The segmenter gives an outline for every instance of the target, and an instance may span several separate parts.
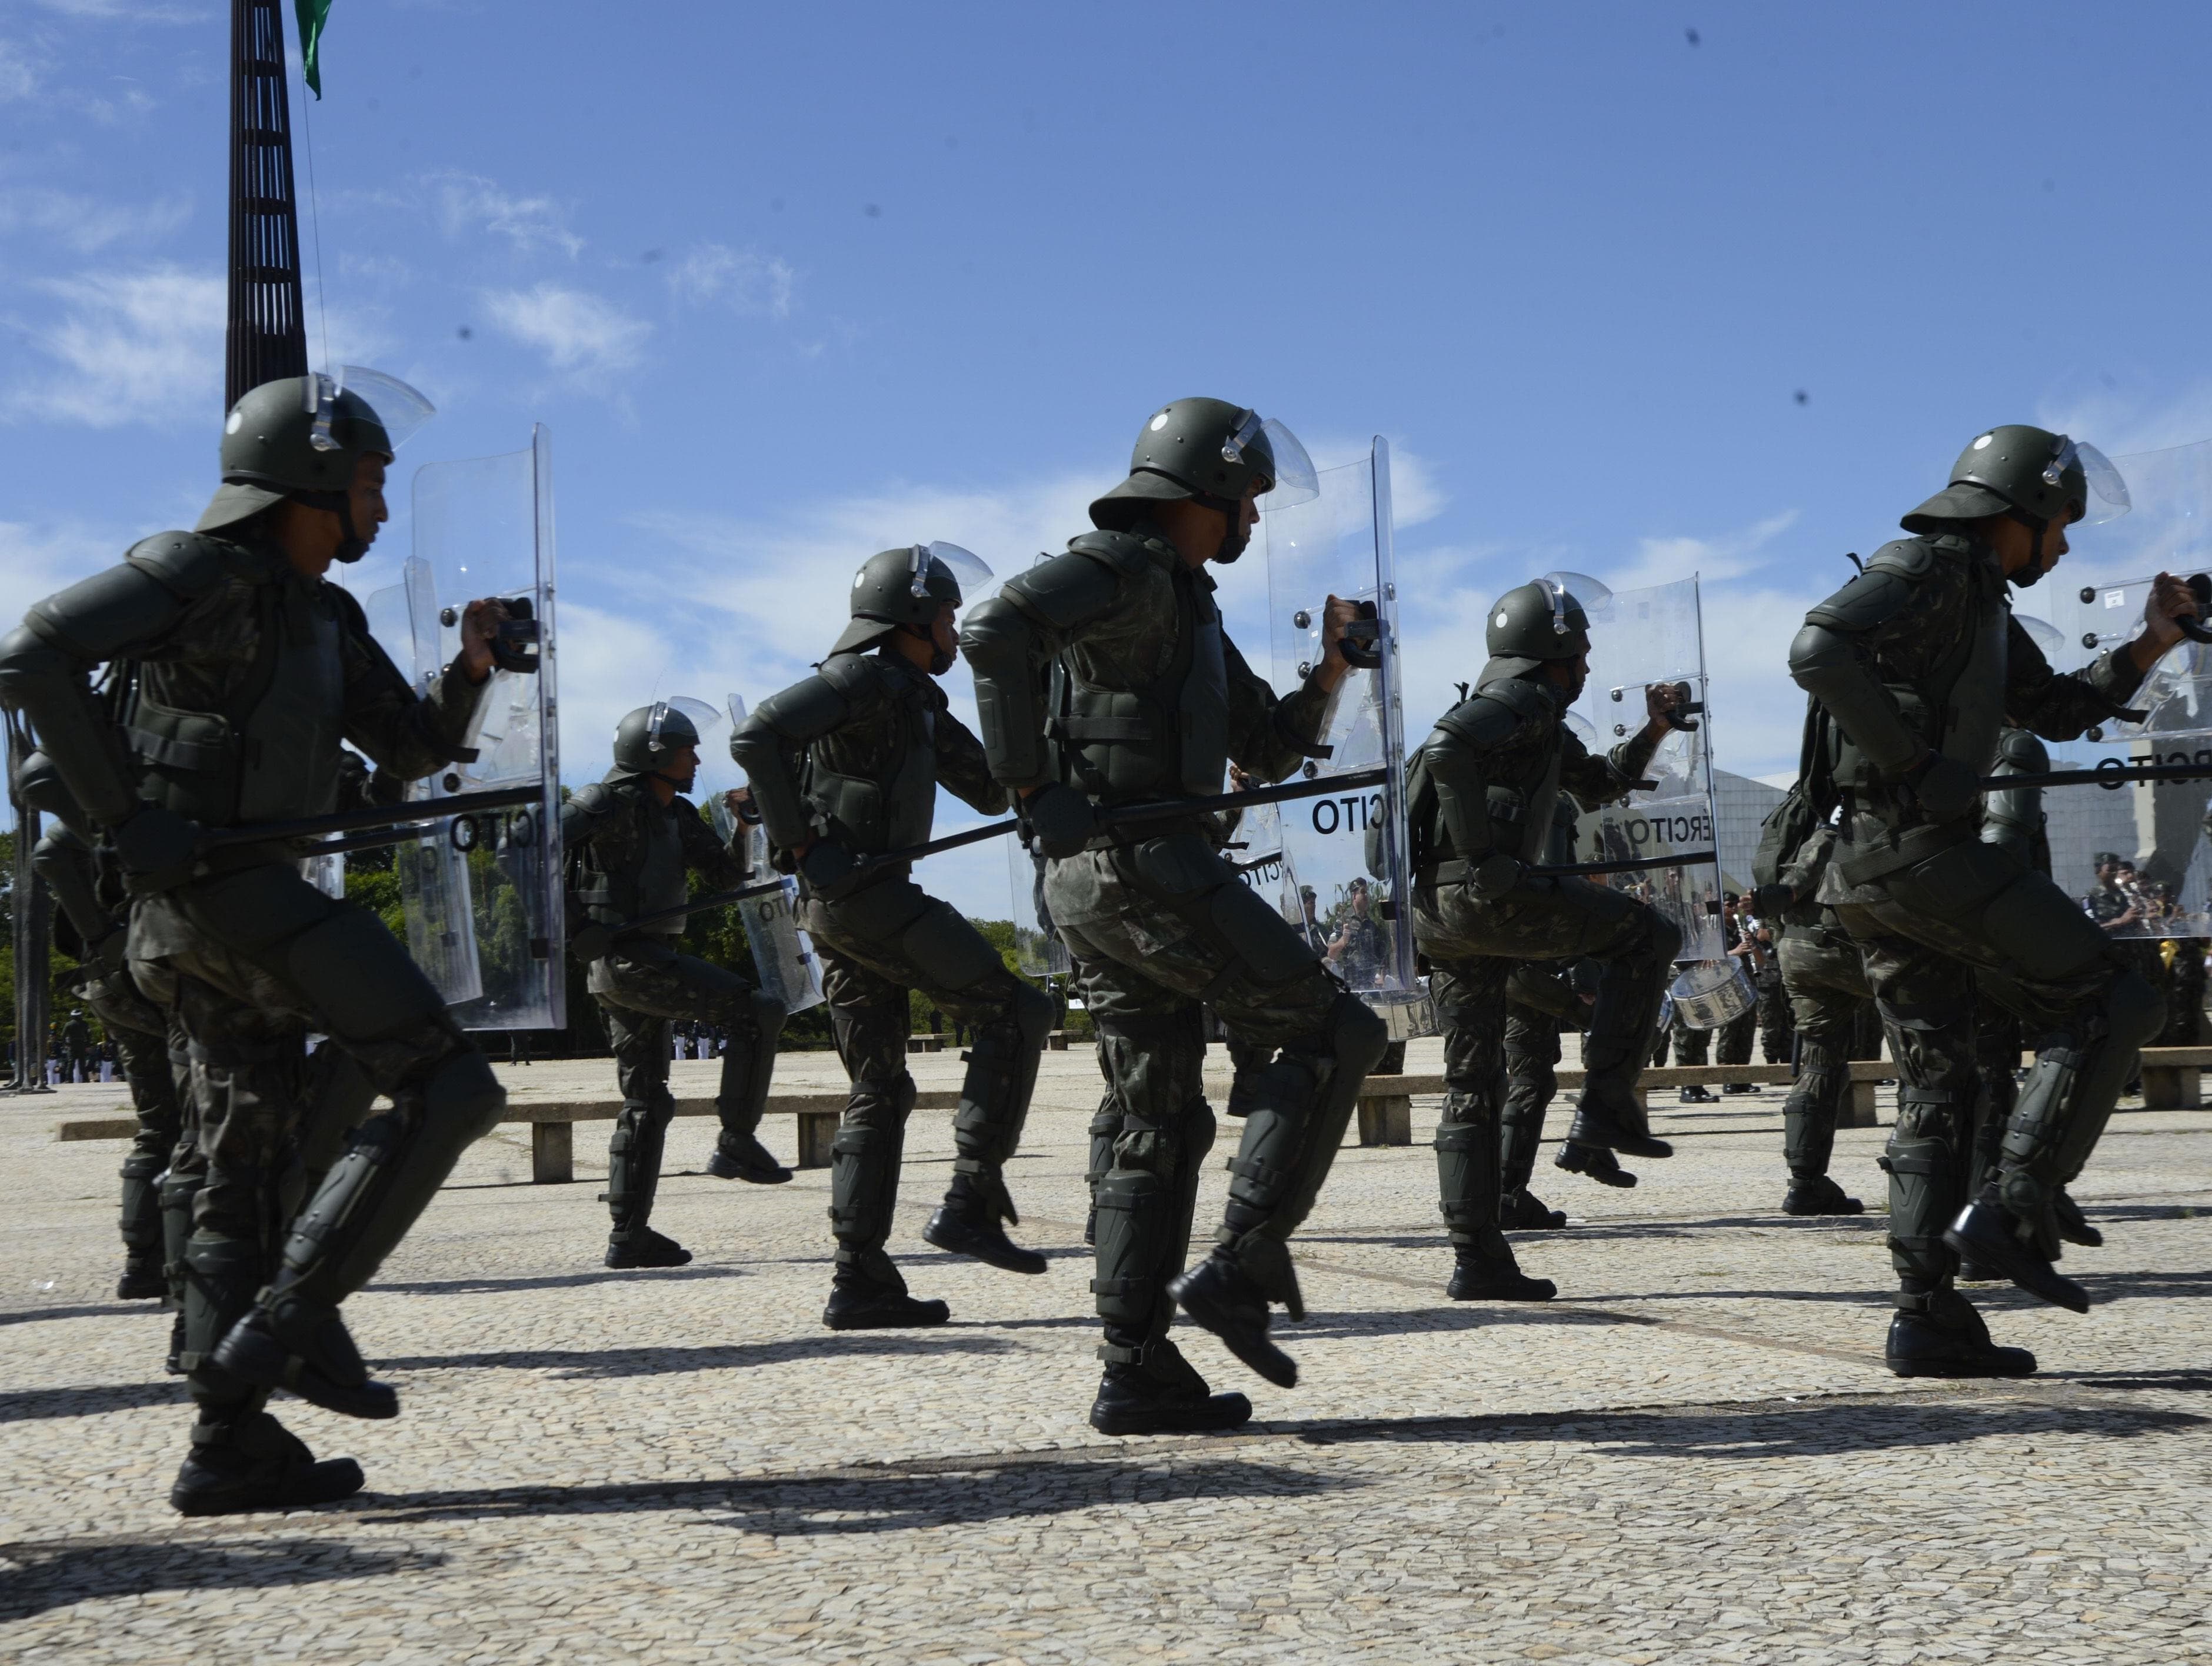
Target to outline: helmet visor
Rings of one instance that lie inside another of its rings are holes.
[[[1588,575],[1567,571],[1550,572],[1536,581],[1550,599],[1554,634],[1565,637],[1575,629],[1567,622],[1570,608],[1578,605],[1589,621],[1595,623],[1608,611],[1612,593],[1608,587]]]
[[[933,563],[940,563],[951,573],[961,593],[960,607],[970,606],[995,587],[995,578],[989,566],[975,555],[960,546],[943,542],[914,544],[911,549],[910,594],[918,599],[929,594],[929,578]]]
[[[1320,496],[1317,471],[1304,447],[1287,426],[1278,421],[1261,418],[1255,411],[1246,410],[1221,447],[1222,459],[1232,464],[1245,464],[1249,449],[1261,442],[1273,459],[1266,508],[1272,511],[1312,501]]]
[[[2014,612],[2013,617],[2048,660],[2055,662],[2059,660],[2067,654],[2066,639],[2055,626],[2039,617]]]
[[[2084,474],[2087,489],[2083,522],[2093,526],[2107,523],[2127,513],[2132,502],[2124,478],[2111,460],[2094,446],[2061,435],[2055,454],[2044,470],[2043,477],[2047,484],[2057,486],[2069,469],[2079,466]]]
[[[656,753],[685,745],[702,746],[707,738],[721,728],[723,715],[707,702],[689,696],[672,696],[664,701],[657,701],[651,710],[647,724],[647,746]]]
[[[310,439],[317,450],[333,451],[343,446],[332,431],[339,394],[349,391],[371,406],[395,453],[435,414],[435,406],[416,389],[394,377],[362,366],[341,366],[335,377],[319,371],[307,376],[304,394],[306,408],[314,419]]]

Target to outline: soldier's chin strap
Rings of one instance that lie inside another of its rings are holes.
[[[2036,516],[2014,506],[2005,512],[2009,517],[2030,529],[2034,538],[2032,560],[2018,573],[2007,575],[2013,587],[2019,589],[2029,587],[2039,582],[2047,571],[2045,558],[2045,546],[2051,524],[2050,518]]]
[[[1250,530],[1241,527],[1241,500],[1232,501],[1208,492],[1194,492],[1194,499],[1203,507],[1217,511],[1224,516],[1224,530],[1221,544],[1211,558],[1215,562],[1225,565],[1236,562],[1249,550]]]
[[[368,541],[361,538],[353,520],[349,491],[296,492],[293,499],[308,508],[336,514],[339,520],[342,538],[333,557],[338,562],[349,564],[356,562],[365,556],[369,547]]]
[[[932,628],[927,629],[911,624],[900,624],[898,629],[928,643],[931,652],[929,671],[933,676],[941,677],[951,668],[957,658],[956,654],[945,650],[938,645]]]

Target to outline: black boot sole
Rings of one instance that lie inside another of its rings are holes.
[[[1782,1213],[1798,1218],[1828,1216],[1844,1217],[1860,1215],[1865,1212],[1862,1200],[1846,1198],[1837,1201],[1794,1205],[1786,1198],[1782,1206]]]
[[[141,1275],[126,1273],[118,1280],[116,1292],[117,1299],[124,1301],[137,1301],[163,1298],[169,1293],[166,1279],[159,1273]]]
[[[949,1305],[942,1300],[904,1298],[896,1305],[878,1304],[840,1310],[825,1306],[822,1322],[829,1329],[836,1330],[921,1329],[939,1327],[949,1322]]]
[[[793,1178],[793,1172],[778,1164],[769,1169],[738,1163],[718,1152],[709,1156],[704,1171],[710,1177],[727,1180],[735,1180],[758,1185],[784,1184]]]
[[[2009,1232],[1989,1220],[1983,1205],[1970,1205],[1944,1234],[1944,1242],[1965,1261],[1972,1261],[2043,1301],[2083,1315],[2088,1312],[2092,1303],[2085,1289],[2017,1243]]]
[[[357,1462],[349,1458],[319,1461],[306,1469],[266,1482],[228,1483],[204,1487],[188,1487],[180,1481],[171,1490],[168,1499],[173,1508],[186,1517],[204,1517],[307,1507],[335,1502],[354,1495],[363,1487],[365,1478]]]
[[[1955,1359],[1911,1359],[1884,1355],[1885,1366],[1899,1377],[1986,1378],[2022,1377],[2033,1375],[2038,1366],[2033,1353],[2023,1349],[1993,1347],[1987,1356]]]
[[[1040,1275],[1048,1271],[1048,1264],[1043,1254],[1014,1244],[1001,1233],[976,1233],[934,1213],[921,1234],[927,1243],[945,1252],[976,1260],[1000,1269],[1026,1275]]]
[[[1558,1294],[1555,1282],[1547,1280],[1523,1279],[1507,1285],[1463,1283],[1455,1277],[1447,1286],[1448,1298],[1456,1301],[1541,1303],[1552,1301]]]
[[[684,1250],[672,1256],[641,1254],[610,1245],[603,1259],[606,1268],[620,1270],[645,1270],[672,1268],[690,1264],[694,1259],[692,1253]]]
[[[1295,1387],[1298,1370],[1295,1360],[1271,1342],[1264,1329],[1256,1329],[1243,1319],[1242,1310],[1216,1304],[1202,1286],[1194,1286],[1192,1274],[1185,1273],[1170,1282],[1168,1293],[1193,1321],[1216,1336],[1242,1364],[1276,1386],[1285,1389]]]
[[[1650,1135],[1635,1134],[1607,1120],[1578,1114],[1570,1129],[1568,1139],[1577,1144],[1605,1147],[1618,1154],[1655,1159],[1668,1158],[1673,1153],[1671,1144]]]
[[[1224,1432],[1243,1426],[1252,1418],[1252,1406],[1245,1395],[1233,1392],[1212,1395],[1202,1402],[1108,1407],[1103,1402],[1094,1402],[1087,1420],[1098,1433],[1120,1436]]]

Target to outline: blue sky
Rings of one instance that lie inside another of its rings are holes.
[[[769,692],[827,647],[853,567],[883,544],[945,538],[1007,570],[1068,537],[1157,404],[1203,391],[1279,415],[1326,465],[1385,433],[1396,448],[1414,729],[1480,665],[1480,617],[1498,590],[1556,566],[1627,584],[1704,573],[1718,757],[1750,775],[1791,764],[1799,709],[1779,663],[1796,621],[1992,422],[2042,420],[2125,453],[2210,435],[2202,180],[2212,10],[2181,5],[1344,5],[532,6],[336,0],[312,127],[322,281],[310,276],[311,352],[405,376],[442,408],[402,463],[520,448],[538,421],[555,435],[570,775],[596,774],[615,715],[658,693]],[[0,20],[0,603],[5,613],[196,511],[209,489],[220,409],[228,9],[207,0],[13,0]],[[934,881],[987,913],[998,864],[981,852]],[[2099,574],[2094,530],[2076,539],[2078,570]]]

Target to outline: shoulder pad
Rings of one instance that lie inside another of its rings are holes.
[[[2021,774],[2037,774],[2047,772],[2051,767],[2047,749],[2041,739],[2025,728],[2007,728],[2000,735],[1999,753],[2003,762]]]
[[[574,790],[567,802],[582,813],[594,817],[605,815],[615,808],[618,801],[614,785],[605,781],[591,782]]]
[[[1847,582],[1842,588],[1808,611],[1805,619],[1808,626],[1832,628],[1850,634],[1874,629],[1904,609],[1911,599],[1915,585],[1893,565],[1877,569],[1871,562],[1867,570]]]
[[[1181,557],[1172,547],[1158,539],[1140,538],[1131,532],[1099,529],[1069,539],[1069,552],[1085,556],[1134,576],[1150,565],[1170,569]]]
[[[817,673],[820,680],[849,701],[857,701],[886,691],[887,683],[881,659],[872,653],[849,652],[833,654],[820,664]]]
[[[1008,579],[1000,591],[1011,603],[1056,630],[1068,630],[1101,616],[1112,609],[1125,584],[1136,579],[1154,564],[1145,541],[1126,534],[1100,532],[1072,540],[1070,550]]]
[[[878,686],[878,676],[866,655],[843,653],[827,659],[816,673],[762,701],[732,737],[732,756],[755,743],[747,739],[759,725],[786,743],[805,743],[832,731],[848,721],[854,704]]]
[[[1558,706],[1550,688],[1518,678],[1498,679],[1483,686],[1474,697],[1475,702],[1486,701],[1497,702],[1524,722],[1557,713]]]
[[[1522,701],[1498,698],[1496,686],[1457,705],[1440,720],[1437,727],[1439,735],[1487,751],[1502,745],[1540,714],[1537,708]]]
[[[171,531],[143,539],[125,553],[125,562],[157,581],[182,599],[193,599],[210,592],[232,576],[263,577],[262,566],[241,546],[229,541],[193,532]]]
[[[1867,573],[1893,573],[1907,578],[1917,578],[1926,574],[1936,563],[1938,553],[1930,541],[1918,537],[1894,540],[1882,546],[1866,563]]]

